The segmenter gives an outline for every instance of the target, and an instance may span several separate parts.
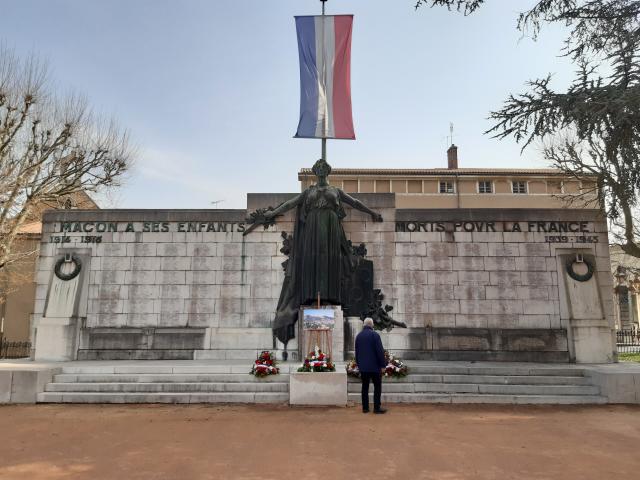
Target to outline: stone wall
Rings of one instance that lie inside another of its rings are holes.
[[[195,349],[197,358],[252,358],[259,349],[281,349],[270,330],[283,279],[282,231],[293,232],[292,213],[279,218],[276,226],[264,231],[261,226],[245,237],[242,233],[247,211],[281,203],[292,194],[249,194],[247,210],[120,210],[47,212],[44,217],[43,239],[38,266],[35,309],[32,324],[34,331],[43,315],[54,264],[63,252],[76,251],[90,258],[80,314],[83,318],[80,339],[81,358],[138,358],[136,351],[159,351],[143,358],[188,358]],[[596,258],[596,274],[607,319],[613,326],[611,285],[606,223],[592,210],[396,210],[394,194],[361,194],[356,197],[383,215],[384,221],[376,224],[366,215],[348,208],[343,228],[354,244],[364,243],[375,268],[375,286],[382,289],[387,303],[394,307],[392,315],[409,326],[385,335],[386,346],[414,358],[430,358],[428,352],[443,351],[449,359],[457,351],[531,351],[552,352],[551,360],[568,360],[567,332],[568,316],[562,316],[558,253],[588,252]],[[535,231],[509,232],[517,221],[527,230],[529,222],[584,222],[585,232],[569,234],[567,241],[549,241],[549,236],[568,235]],[[510,330],[528,332],[526,341],[516,342],[497,339],[514,337],[495,333]],[[482,358],[509,359],[502,354]],[[575,241],[577,237],[588,237],[589,243]]]

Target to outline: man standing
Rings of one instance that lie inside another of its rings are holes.
[[[382,414],[387,411],[381,408],[381,370],[386,367],[386,363],[381,339],[378,333],[373,330],[373,320],[370,318],[365,318],[363,330],[357,336],[355,342],[355,351],[356,361],[361,375],[362,385],[362,403],[363,413],[369,412],[369,399],[368,394],[370,381],[372,381],[374,386],[374,413],[378,414]]]

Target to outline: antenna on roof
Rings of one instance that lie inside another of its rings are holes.
[[[450,128],[449,126],[450,131],[450,135],[449,140],[450,138],[450,144],[452,145],[454,144],[453,139],[454,126],[453,122],[450,122]]]

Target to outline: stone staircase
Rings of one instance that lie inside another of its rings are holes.
[[[88,361],[63,364],[43,392],[38,394],[37,402],[46,403],[268,403],[284,404],[289,402],[289,371],[298,367],[296,362],[280,364],[281,375],[258,379],[247,373],[251,362],[195,361],[112,361],[108,362]],[[606,404],[608,400],[581,367],[564,364],[513,364],[454,362],[409,362],[410,374],[403,379],[385,379],[383,386],[383,403],[480,403],[503,404]],[[349,378],[347,386],[349,402],[360,403],[360,380]]]
[[[249,363],[242,365],[151,365],[134,365],[114,366],[112,361],[110,366],[95,365],[63,366],[61,370],[37,397],[38,403],[232,403],[287,403],[289,399],[289,376],[287,367],[281,368],[281,375],[259,379],[247,373]]]
[[[455,364],[443,362],[430,364],[414,364],[409,361],[410,375],[400,379],[383,379],[383,403],[479,403],[502,404],[602,404],[607,403],[607,398],[600,395],[599,387],[595,386],[582,369],[569,366],[557,365],[549,366],[518,364],[503,365],[475,364]],[[348,400],[360,404],[360,383],[358,379],[348,378]],[[370,396],[372,397],[373,386],[370,386]]]

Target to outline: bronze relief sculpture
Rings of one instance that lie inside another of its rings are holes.
[[[329,184],[327,178],[331,171],[331,167],[324,159],[316,161],[312,169],[317,178],[317,182],[298,195],[275,208],[262,209],[253,213],[247,221],[253,225],[245,231],[245,235],[260,223],[266,227],[274,224],[277,216],[296,208],[294,223],[293,238],[287,237],[286,252],[290,258],[283,265],[285,269],[285,276],[273,325],[274,334],[285,346],[290,339],[295,337],[294,326],[297,320],[300,306],[314,304],[319,297],[323,304],[344,305],[346,301],[344,286],[353,273],[357,260],[352,251],[353,247],[346,237],[342,224],[345,215],[344,204],[370,215],[373,221],[381,222],[383,217],[340,189]]]

